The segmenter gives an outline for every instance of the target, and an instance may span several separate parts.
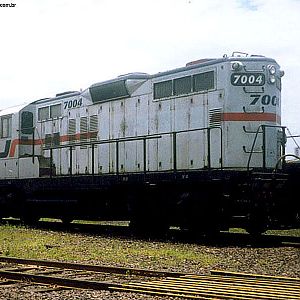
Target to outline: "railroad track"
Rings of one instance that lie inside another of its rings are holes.
[[[61,262],[0,257],[0,276],[3,284],[19,281],[24,281],[30,284],[42,284],[56,287],[53,289],[70,288],[74,288],[115,291],[122,292],[133,292],[154,295],[178,297],[194,299],[288,299],[290,300],[300,299],[300,279],[294,278],[280,277],[248,274],[219,271],[211,271],[211,275],[203,275],[187,274],[176,272],[155,271],[139,269],[66,263]],[[114,281],[98,280],[108,275],[119,275],[123,276],[121,282],[114,277]]]

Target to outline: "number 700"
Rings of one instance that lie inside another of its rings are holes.
[[[274,106],[279,105],[279,100],[277,96],[263,95],[250,95],[251,99],[252,97],[253,99],[250,104],[250,105],[254,105],[258,103],[259,102],[261,102],[262,105],[270,105]]]

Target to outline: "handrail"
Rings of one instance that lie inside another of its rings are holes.
[[[250,152],[255,153],[263,153],[263,149],[262,151],[258,150],[248,151],[246,148],[246,146],[243,146],[243,151],[246,153],[252,153]]]
[[[256,134],[256,131],[254,131],[246,129],[246,126],[243,126],[243,131],[246,133],[252,134]],[[262,131],[258,133],[264,133]]]
[[[243,106],[243,109],[244,113],[249,114],[257,113],[258,115],[258,113],[261,114],[265,113],[265,110],[263,106],[261,107],[261,111],[255,112],[257,111],[247,111],[245,106]]]
[[[292,154],[286,154],[284,155],[283,155],[278,159],[276,164],[274,168],[272,173],[276,173],[279,165],[282,160],[285,160],[286,157],[293,157],[299,160],[300,160],[300,157],[296,155]]]
[[[264,93],[265,90],[264,87],[259,86],[261,89],[261,91],[257,90],[247,90],[247,88],[245,87],[243,87],[243,91],[246,93]]]
[[[53,150],[58,149],[70,148],[70,157],[69,162],[70,176],[72,176],[73,162],[72,150],[76,147],[81,146],[92,146],[92,174],[90,175],[94,176],[95,174],[94,163],[95,165],[95,155],[94,151],[96,145],[116,143],[116,158],[116,175],[119,175],[119,144],[121,143],[135,141],[143,141],[143,171],[145,175],[147,171],[147,145],[146,141],[152,139],[159,139],[164,136],[168,135],[172,137],[173,163],[173,171],[176,172],[177,170],[177,138],[178,134],[194,132],[199,131],[207,131],[207,166],[210,170],[211,166],[211,130],[220,130],[220,158],[219,162],[222,170],[223,168],[223,133],[221,127],[204,127],[202,128],[193,129],[185,130],[181,130],[172,132],[168,132],[144,136],[140,136],[123,138],[111,139],[96,141],[74,143],[70,144],[53,146],[48,147],[43,150],[50,150],[50,177],[54,176],[53,175],[52,170],[53,154]]]
[[[248,160],[247,165],[247,169],[248,173],[250,169],[250,164],[252,156],[253,153],[257,153],[254,150],[254,149],[257,139],[259,133],[263,133],[263,138],[262,136],[263,142],[262,150],[263,158],[263,169],[267,168],[266,167],[266,157],[265,136],[265,132],[266,128],[281,128],[284,134],[285,132],[285,126],[275,125],[259,125],[256,131],[254,139],[252,145]],[[283,151],[283,157],[285,154],[285,149],[286,148],[282,147]],[[260,132],[260,129],[262,129],[262,132]]]

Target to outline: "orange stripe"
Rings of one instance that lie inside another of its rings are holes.
[[[60,142],[77,141],[78,141],[82,138],[91,138],[96,137],[98,132],[96,131],[92,131],[94,132],[88,132],[83,134],[77,133],[73,135],[68,135],[60,136]],[[16,139],[12,141],[9,153],[9,157],[14,157],[15,155],[16,147],[19,145],[32,145],[32,139],[25,140],[25,139]],[[34,141],[34,145],[42,145],[44,142],[44,140],[42,139],[38,139]]]
[[[221,117],[222,121],[264,121],[275,122],[280,123],[281,119],[279,118],[281,117],[276,114],[272,113],[223,113]]]
[[[14,140],[13,140],[10,148],[9,157],[14,157],[17,145],[32,145],[32,140],[24,140],[16,139]],[[39,140],[34,140],[34,145],[39,145],[43,144],[43,140],[41,139],[37,139]]]

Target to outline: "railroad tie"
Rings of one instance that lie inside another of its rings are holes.
[[[266,299],[264,300],[278,299],[293,300],[300,299],[300,279],[267,276],[247,274],[239,277],[239,273],[229,275],[229,273],[221,275],[187,275],[176,278],[170,277],[160,280],[139,282],[124,284],[122,288],[118,287],[114,287],[111,289],[121,291],[145,293],[145,294],[174,296],[195,299]]]

